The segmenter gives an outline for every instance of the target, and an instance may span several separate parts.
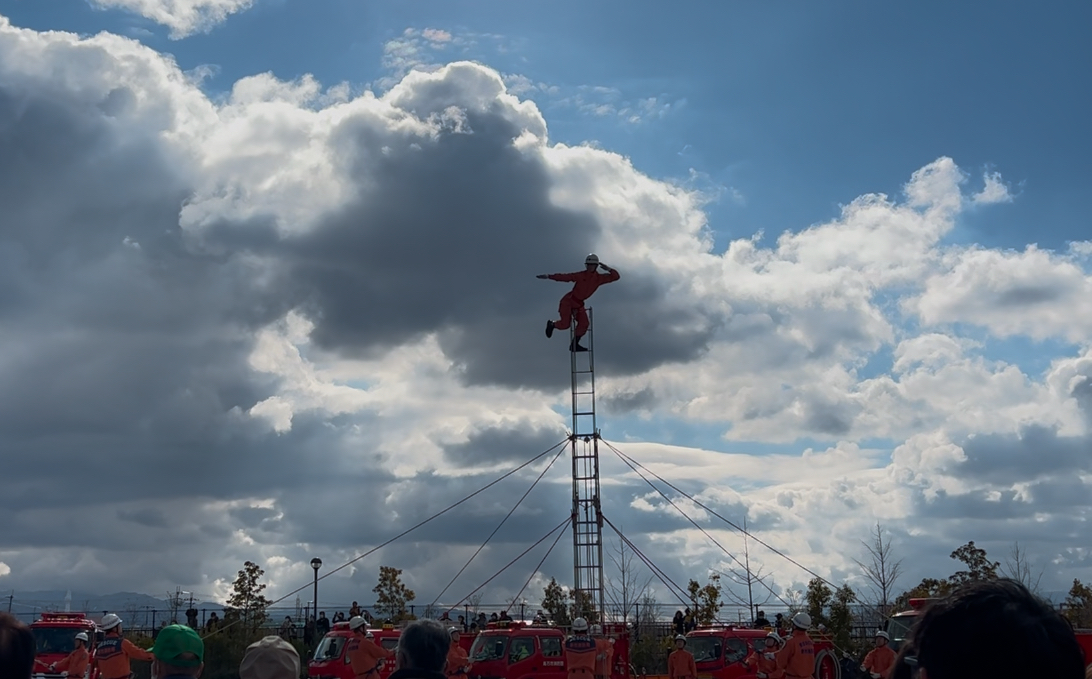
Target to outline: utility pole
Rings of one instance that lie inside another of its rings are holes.
[[[8,598],[9,599],[7,608],[7,612],[10,614],[12,610],[13,601],[14,595],[14,588]]]

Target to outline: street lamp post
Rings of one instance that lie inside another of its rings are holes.
[[[317,626],[318,614],[318,572],[322,564],[322,560],[316,557],[312,559],[310,563],[314,573],[314,581],[313,604],[314,602],[313,615]]]

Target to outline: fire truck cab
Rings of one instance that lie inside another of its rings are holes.
[[[320,641],[311,660],[308,664],[308,676],[315,679],[355,679],[346,648],[353,634],[347,622],[337,622]],[[388,625],[381,629],[372,629],[374,641],[385,649],[394,652],[401,631]],[[383,664],[379,671],[380,679],[386,679],[393,671],[393,658]]]
[[[64,660],[75,647],[75,636],[81,632],[85,632],[89,640],[87,646],[88,651],[92,653],[96,639],[96,624],[81,612],[43,612],[40,618],[29,625],[36,644],[36,660],[34,668],[34,677],[44,679],[60,679],[60,673],[49,673],[48,665]],[[95,679],[96,671],[89,664],[88,679]]]
[[[772,629],[759,629],[730,626],[698,629],[687,634],[687,649],[694,657],[699,679],[754,679],[755,671],[747,668],[743,663],[752,653],[765,653],[765,638]],[[809,633],[814,643],[816,657],[814,675],[817,679],[841,679],[841,669],[832,643],[822,635],[813,632]]]
[[[492,623],[475,638],[469,653],[471,664],[469,679],[567,679],[567,673],[564,651],[565,632],[557,628],[517,622]],[[614,639],[614,650],[611,677],[615,679],[628,679],[630,675],[628,661],[628,637],[623,626],[607,625],[604,631],[607,636]]]

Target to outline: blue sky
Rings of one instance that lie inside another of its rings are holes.
[[[883,3],[672,3],[618,1],[549,3],[320,0],[261,0],[207,33],[169,41],[166,28],[122,11],[92,9],[85,0],[2,0],[0,10],[20,26],[91,33],[106,30],[134,36],[158,50],[174,54],[183,69],[213,63],[222,70],[206,84],[212,92],[242,77],[269,70],[284,80],[311,73],[328,86],[344,80],[359,86],[383,76],[383,45],[407,28],[434,28],[458,34],[486,35],[466,55],[504,72],[563,87],[594,86],[616,88],[626,100],[655,97],[677,104],[665,117],[633,126],[551,105],[549,97],[534,96],[544,110],[553,140],[574,143],[592,140],[630,157],[641,171],[661,178],[686,178],[692,169],[740,192],[743,203],[725,198],[707,211],[720,241],[762,230],[769,236],[835,216],[839,204],[869,191],[897,194],[909,167],[919,167],[941,155],[951,156],[980,183],[980,170],[999,170],[1020,199],[985,219],[966,214],[951,240],[1020,248],[1030,241],[1051,248],[1086,236],[1089,225],[1082,199],[1088,185],[1092,138],[1086,120],[1092,105],[1092,41],[1086,40],[1092,7],[1084,3],[947,2]]]
[[[309,578],[310,539],[338,563],[424,510],[405,497],[444,503],[494,471],[514,451],[552,441],[568,420],[567,352],[540,329],[565,287],[533,280],[538,272],[567,269],[593,246],[624,278],[596,295],[602,395],[633,407],[600,414],[603,433],[687,488],[703,488],[734,517],[746,513],[771,541],[836,579],[852,579],[858,538],[881,519],[914,561],[913,577],[946,575],[947,551],[968,539],[968,512],[997,501],[1000,520],[975,525],[994,553],[1012,536],[1027,541],[1054,587],[1088,575],[1088,556],[1064,537],[1092,508],[1054,503],[1074,486],[1092,488],[1092,467],[1070,454],[1092,437],[1092,247],[1089,217],[1092,5],[1085,3],[945,2],[743,3],[259,0],[208,29],[181,37],[137,13],[95,5],[137,5],[136,0],[0,0],[0,34],[0,152],[0,193],[12,218],[0,224],[0,280],[37,303],[12,319],[1,304],[0,354],[28,357],[0,364],[0,400],[19,437],[37,423],[42,466],[7,482],[17,498],[109,444],[134,476],[94,480],[117,491],[78,509],[107,517],[85,561],[94,565],[106,549],[128,554],[135,587],[219,592],[240,559],[260,551],[277,583]],[[38,544],[67,521],[53,507],[19,507],[12,527],[0,527],[0,579],[51,589],[66,572],[69,545]],[[719,559],[622,475],[610,479],[615,506],[682,575]],[[147,456],[174,448],[205,463],[166,497],[145,497]],[[431,558],[477,544],[468,523],[445,540],[397,553],[427,586],[447,562]],[[364,538],[328,522],[353,492],[390,503]],[[299,98],[284,84],[310,75],[329,89],[348,82],[348,97]],[[167,526],[200,534],[190,555],[150,547]],[[176,568],[162,581],[145,576],[161,559]],[[111,67],[89,74],[80,67],[89,52]],[[103,591],[123,577],[88,568]],[[69,360],[87,354],[102,359],[55,375]],[[532,509],[535,522],[559,506],[555,497]],[[801,576],[771,560],[781,585]],[[482,525],[492,520],[496,502],[475,508]],[[705,251],[701,221],[707,219],[716,247]],[[891,196],[887,204],[858,200],[873,191]],[[986,174],[1001,185],[981,199]],[[242,478],[235,464],[260,458]],[[816,533],[841,541],[816,548]],[[87,477],[73,473],[72,499]],[[441,67],[464,58],[480,66]]]

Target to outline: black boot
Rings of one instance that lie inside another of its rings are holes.
[[[587,348],[582,346],[579,342],[579,338],[572,340],[570,347],[570,352],[587,352],[588,350]]]
[[[553,334],[554,330],[554,322],[548,319],[545,332],[547,338],[551,338]]]

